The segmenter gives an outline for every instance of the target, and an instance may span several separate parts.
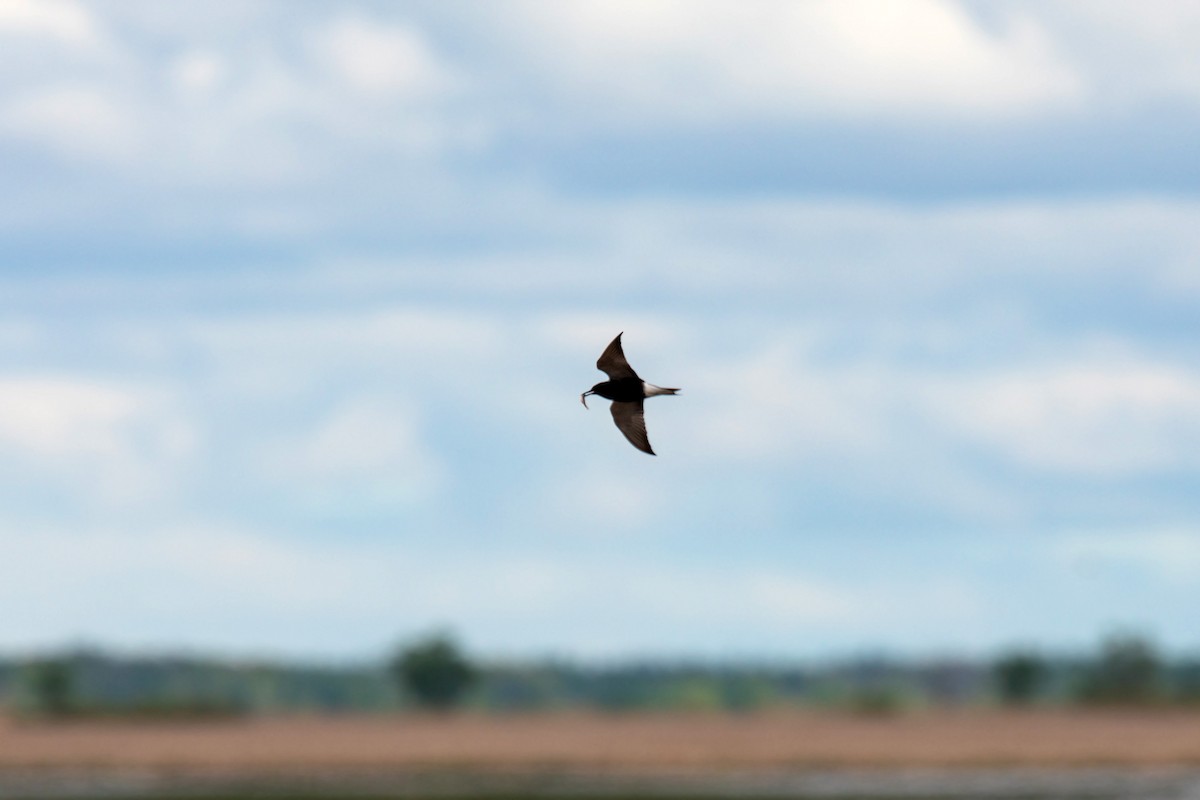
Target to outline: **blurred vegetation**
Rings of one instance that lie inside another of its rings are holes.
[[[76,709],[73,665],[70,660],[58,658],[35,661],[25,666],[24,673],[34,707],[38,713],[48,716],[63,716],[69,714]]]
[[[446,634],[435,634],[404,647],[397,655],[392,664],[392,671],[398,680],[402,691],[406,691],[416,705],[429,710],[446,711],[459,705],[466,691],[477,678],[477,671],[451,637]]]
[[[1045,687],[1047,675],[1047,665],[1037,653],[1026,650],[1017,650],[1003,655],[995,661],[994,670],[997,694],[1000,701],[1008,705],[1027,705],[1039,699]]]
[[[229,717],[281,711],[369,711],[396,707],[395,689],[374,669],[239,662],[195,657],[120,657],[89,648],[69,651],[50,657],[0,659],[0,706],[20,715],[44,717],[102,717],[195,718]]]
[[[472,660],[448,635],[433,636],[408,643],[386,662],[328,666],[180,657],[123,657],[89,649],[26,657],[0,658],[0,707],[20,715],[56,718],[112,716],[191,719],[278,713],[387,713],[416,709],[510,712],[584,708],[612,711],[748,712],[783,707],[842,709],[866,715],[891,715],[915,708],[999,704],[1018,706],[1135,706],[1200,705],[1200,657],[1168,659],[1147,638],[1122,633],[1103,640],[1091,654],[1053,654],[1023,649],[1006,650],[990,660],[951,659],[906,661],[873,655],[827,663],[783,664],[628,663],[598,666],[561,661],[485,662]]]
[[[1085,703],[1114,705],[1145,705],[1165,701],[1169,693],[1160,659],[1151,643],[1135,635],[1122,634],[1113,636],[1104,642],[1099,655],[1087,670],[1079,688],[1079,699]]]

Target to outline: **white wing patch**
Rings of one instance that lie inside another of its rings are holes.
[[[660,395],[674,395],[679,389],[664,388],[653,385],[643,381],[643,390],[646,397],[650,397]]]

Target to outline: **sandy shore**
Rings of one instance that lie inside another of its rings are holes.
[[[51,769],[162,769],[244,771],[303,769],[428,769],[644,771],[669,769],[748,770],[815,768],[1163,767],[1200,765],[1200,712],[1032,712],[969,711],[916,713],[884,718],[821,713],[787,712],[743,716],[666,714],[609,715],[577,713],[501,716],[294,717],[195,723],[74,722],[55,723],[0,721],[0,771]]]

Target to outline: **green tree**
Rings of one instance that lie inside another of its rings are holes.
[[[1200,702],[1200,660],[1184,660],[1174,666],[1172,679],[1173,696],[1177,701],[1192,704]]]
[[[993,668],[997,688],[1001,701],[1008,705],[1025,705],[1034,700],[1040,692],[1046,676],[1046,666],[1043,660],[1034,653],[1026,651],[1014,651],[999,658]]]
[[[1113,636],[1106,640],[1096,661],[1088,672],[1083,685],[1082,698],[1088,702],[1123,704],[1141,704],[1153,701],[1161,697],[1161,662],[1151,643],[1136,635],[1121,634]]]
[[[722,698],[718,686],[714,680],[699,676],[678,679],[669,683],[661,692],[659,702],[668,709],[684,711],[716,711],[722,707]]]
[[[47,659],[34,662],[30,665],[28,676],[29,688],[38,711],[51,716],[65,716],[75,709],[75,698],[74,674],[70,662],[64,659]]]
[[[407,691],[420,707],[445,712],[460,703],[465,691],[476,681],[477,671],[449,636],[442,634],[436,634],[413,643],[401,650],[393,662],[392,669],[403,689]]]

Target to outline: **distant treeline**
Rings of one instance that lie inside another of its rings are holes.
[[[1118,635],[1105,640],[1093,653],[1071,657],[1018,649],[989,660],[944,660],[910,661],[871,656],[821,664],[777,665],[682,663],[648,663],[601,666],[562,662],[501,663],[471,660],[449,637],[434,637],[409,644],[384,663],[340,667],[234,661],[193,657],[130,657],[83,649],[37,657],[0,659],[0,707],[19,715],[194,717],[296,712],[392,712],[425,707],[441,710],[456,707],[499,712],[586,708],[606,710],[716,710],[746,712],[776,707],[828,707],[883,714],[930,705],[1063,705],[1086,704],[1165,705],[1200,704],[1200,658],[1165,659],[1145,638]]]

